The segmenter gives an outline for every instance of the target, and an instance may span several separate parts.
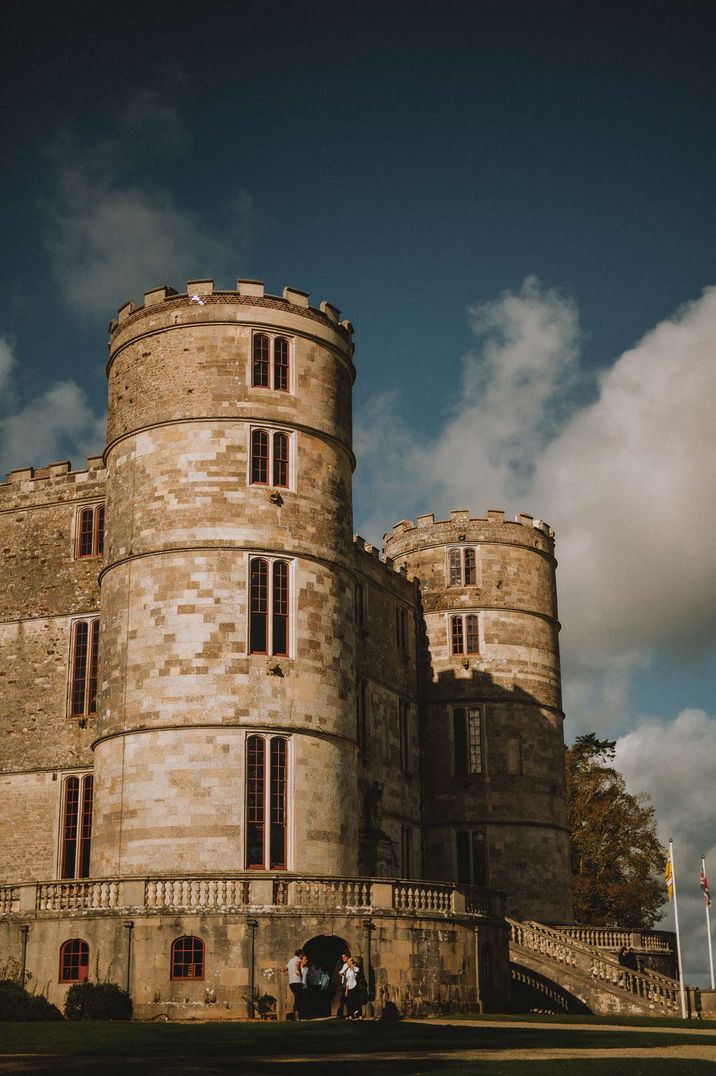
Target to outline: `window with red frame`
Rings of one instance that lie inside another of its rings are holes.
[[[289,563],[279,560],[271,561],[259,557],[250,559],[250,597],[249,652],[256,654],[270,654],[274,656],[287,656],[289,652]]]
[[[73,775],[65,780],[63,790],[61,878],[83,878],[89,875],[92,822],[93,776],[87,775],[81,778]]]
[[[289,341],[284,337],[276,337],[274,340],[274,389],[282,391],[289,391]]]
[[[474,655],[479,653],[479,623],[478,616],[474,614],[450,616],[450,647],[452,655]]]
[[[284,738],[253,735],[247,739],[247,828],[246,864],[248,869],[286,869],[287,865],[288,785],[288,741]]]
[[[288,338],[283,336],[271,337],[263,332],[254,335],[252,345],[252,386],[286,392],[290,392],[290,342]]]
[[[204,980],[205,954],[204,943],[201,938],[194,936],[182,936],[174,940],[171,947],[171,971],[170,976],[171,980]]]
[[[256,387],[269,387],[270,343],[268,336],[261,334],[255,334],[253,340],[252,385]]]
[[[76,938],[66,941],[60,949],[59,983],[76,983],[86,981],[88,977],[89,963],[89,948],[88,943],[81,939]]]
[[[103,556],[104,523],[104,503],[96,506],[81,509],[78,516],[76,554],[77,558],[84,558]]]
[[[272,433],[263,429],[254,429],[251,433],[250,472],[250,484],[268,485],[270,475],[274,487],[289,488],[289,434],[278,431]]]
[[[71,665],[70,712],[72,716],[84,716],[96,714],[99,626],[99,617],[90,620],[76,621],[73,626]]]

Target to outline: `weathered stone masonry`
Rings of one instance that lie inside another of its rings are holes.
[[[249,979],[247,929],[255,930],[255,985],[282,984],[282,962],[294,946],[320,935],[346,942],[370,961],[378,996],[416,1005],[498,1005],[508,986],[501,889],[513,914],[563,922],[571,918],[563,795],[561,709],[552,534],[547,526],[524,515],[511,524],[500,513],[398,524],[386,538],[384,554],[352,534],[351,394],[354,377],[352,327],[329,302],[313,310],[305,293],[286,288],[283,297],[267,296],[257,281],[239,281],[236,292],[215,292],[211,281],[192,281],[183,296],[163,287],[146,293],[143,307],[126,304],[110,327],[108,441],[104,455],[76,473],[65,463],[13,472],[0,488],[0,666],[4,816],[0,824],[0,954],[17,955],[21,925],[29,926],[28,969],[60,999],[67,985],[58,983],[58,948],[68,939],[82,939],[119,980],[126,971],[140,1016],[198,1009],[202,1015],[243,1014]],[[75,623],[100,618],[96,704],[73,716],[73,681],[93,675],[73,658]],[[82,873],[74,844],[68,877],[67,777],[93,777],[93,803],[75,837],[86,841],[90,869]],[[196,982],[170,976],[169,946],[183,935],[203,939],[206,961]],[[105,504],[103,556],[78,556],[79,512]],[[267,626],[267,653],[250,646],[255,618]],[[264,339],[267,382],[256,371]]]

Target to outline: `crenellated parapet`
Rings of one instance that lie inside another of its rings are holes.
[[[181,293],[169,286],[156,287],[144,292],[144,303],[139,305],[130,299],[120,307],[116,318],[109,323],[110,348],[115,348],[119,337],[140,319],[162,313],[170,315],[191,312],[194,320],[200,320],[201,313],[218,306],[252,307],[310,320],[332,331],[346,346],[349,354],[353,354],[353,327],[350,321],[340,319],[340,310],[333,304],[325,300],[321,301],[318,307],[311,306],[308,293],[289,286],[285,287],[281,296],[266,294],[263,281],[239,279],[235,290],[215,290],[213,279],[187,281],[186,292]]]
[[[408,552],[440,545],[493,542],[529,547],[552,556],[554,548],[554,533],[547,523],[526,513],[517,514],[514,520],[506,519],[504,510],[489,509],[484,517],[472,517],[467,509],[452,510],[448,519],[436,520],[433,513],[418,516],[416,523],[406,518],[395,524],[391,530],[384,535],[384,550],[386,557],[398,560]]]
[[[87,468],[73,471],[70,460],[60,461],[36,468],[31,466],[10,471],[5,482],[0,482],[0,511],[51,501],[66,501],[86,497],[90,498],[100,495],[106,477],[103,456],[87,457]]]

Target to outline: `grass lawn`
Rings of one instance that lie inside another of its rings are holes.
[[[360,1057],[409,1051],[516,1050],[588,1048],[605,1050],[695,1043],[716,1045],[716,1036],[693,1036],[684,1025],[667,1034],[650,1032],[647,1026],[636,1031],[597,1030],[584,1020],[578,1028],[563,1027],[558,1020],[542,1017],[555,1025],[549,1028],[471,1027],[459,1021],[449,1026],[429,1023],[318,1022],[270,1024],[228,1023],[168,1024],[138,1023],[0,1023],[0,1073],[53,1073],[110,1076],[123,1073],[181,1076],[197,1073],[294,1073],[298,1074],[355,1071],[359,1073],[462,1074],[479,1072],[480,1076],[576,1076],[596,1076],[603,1073],[612,1076],[683,1076],[716,1073],[716,1063],[687,1059],[646,1059],[610,1058],[550,1060],[521,1060],[409,1059]],[[318,1053],[325,1061],[281,1062],[281,1058],[297,1058]],[[349,1054],[352,1060],[335,1056]]]

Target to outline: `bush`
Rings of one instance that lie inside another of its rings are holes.
[[[16,982],[8,980],[0,980],[0,1021],[44,1021],[61,1020],[62,1016],[59,1010],[42,995],[31,994]]]
[[[75,984],[70,988],[66,996],[64,1010],[67,1020],[129,1020],[132,1016],[132,1003],[129,994],[113,983],[98,983],[85,982]]]

